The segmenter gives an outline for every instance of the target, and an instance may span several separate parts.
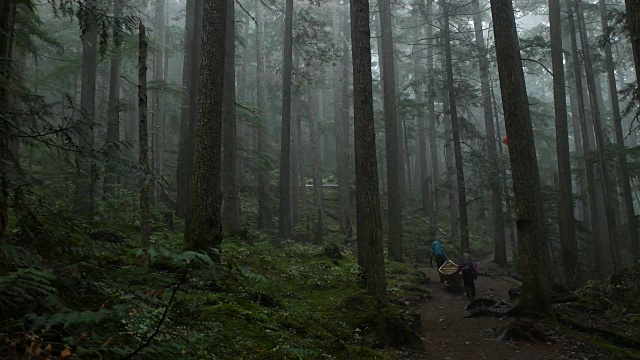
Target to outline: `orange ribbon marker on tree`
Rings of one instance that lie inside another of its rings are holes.
[[[503,144],[507,145],[507,146],[509,145],[509,141],[508,137],[505,137],[503,140]]]

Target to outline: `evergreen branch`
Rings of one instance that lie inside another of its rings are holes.
[[[553,74],[545,65],[534,59],[527,58],[523,58],[520,60],[525,61],[529,61],[534,62],[538,64],[553,77]]]
[[[240,1],[236,0],[235,1],[235,2],[242,10],[244,12],[251,18],[256,25],[258,25],[257,21],[254,16],[251,15],[249,11],[244,8]]]

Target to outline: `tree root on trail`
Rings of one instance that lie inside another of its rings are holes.
[[[561,293],[557,293],[551,290],[551,300],[552,304],[558,304],[563,303],[574,302],[579,300],[579,296],[572,292]],[[512,300],[519,298],[521,294],[521,289],[518,287],[511,287],[508,292],[509,298]]]
[[[614,331],[603,328],[582,323],[570,316],[563,313],[556,312],[556,317],[559,322],[576,330],[593,335],[604,338],[606,341],[617,345],[634,349],[640,349],[640,339],[631,337]]]
[[[543,332],[535,328],[535,325],[531,322],[517,318],[501,330],[500,335],[496,339],[497,342],[519,341],[534,342],[547,342],[547,337]]]

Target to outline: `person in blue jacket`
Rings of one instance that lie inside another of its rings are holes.
[[[433,262],[434,256],[436,260],[436,264],[438,269],[448,260],[449,260],[440,242],[436,240],[437,241],[433,241],[432,246],[432,254],[430,260],[430,265],[433,266]],[[441,282],[443,281],[442,276],[440,280]]]

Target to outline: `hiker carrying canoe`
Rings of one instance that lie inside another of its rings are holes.
[[[449,260],[440,242],[436,240],[437,241],[433,241],[432,246],[432,254],[430,260],[430,265],[433,266],[433,259],[435,256],[437,268],[439,269],[447,260]]]

